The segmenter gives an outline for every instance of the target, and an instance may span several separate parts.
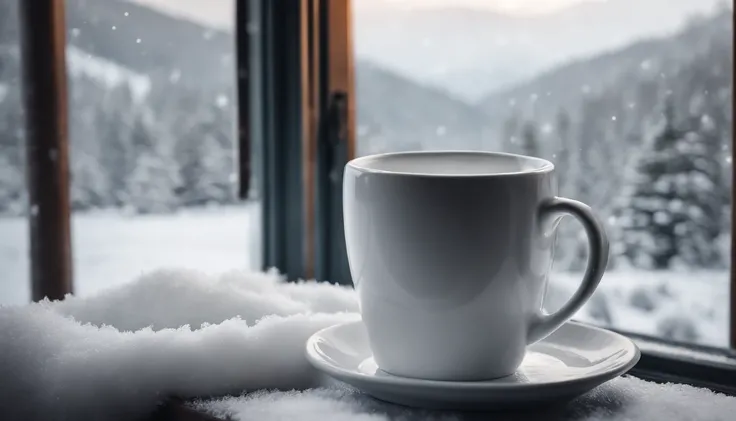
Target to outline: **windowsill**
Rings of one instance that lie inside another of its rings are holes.
[[[627,374],[641,379],[658,383],[680,383],[709,389],[713,391],[736,396],[736,353],[730,350],[700,346],[692,346],[684,344],[675,344],[654,338],[639,335],[620,332],[632,338],[643,353],[639,363]],[[195,410],[185,402],[173,400],[160,408],[150,419],[151,421],[168,420],[212,421],[218,419],[209,414]],[[555,419],[565,419],[564,410],[560,418],[551,417]]]
[[[618,331],[633,339],[641,351],[642,355],[640,361],[628,374],[646,380],[662,383],[670,382],[687,384],[734,396],[736,396],[736,352],[730,350],[696,345],[676,344],[654,338]]]

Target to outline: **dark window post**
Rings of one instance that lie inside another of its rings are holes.
[[[315,277],[319,280],[326,280],[348,285],[352,282],[348,263],[344,236],[342,206],[342,186],[344,167],[355,154],[355,101],[352,26],[352,10],[350,1],[322,1],[320,5],[320,30],[318,35],[319,47],[319,109],[321,121],[317,151],[318,172],[317,173],[316,233],[317,248]]]
[[[236,1],[235,41],[237,62],[236,73],[238,105],[237,114],[238,163],[239,171],[239,198],[244,199],[250,198],[251,178],[251,136],[249,118],[250,109],[249,105],[250,99],[249,78],[251,57],[250,56],[250,40],[249,31],[250,20],[249,15],[250,4],[246,1]]]
[[[250,100],[249,124],[254,157],[254,174],[258,181],[262,210],[263,248],[264,268],[276,267],[290,279],[311,278],[310,267],[311,243],[308,239],[308,214],[306,210],[309,192],[303,188],[309,176],[309,166],[304,157],[308,156],[306,135],[310,132],[309,112],[303,107],[307,102],[309,91],[306,63],[306,44],[303,36],[306,30],[306,0],[251,0],[249,22],[252,32],[248,33],[251,40],[249,54],[252,60],[248,77]],[[248,41],[239,37],[238,43]]]
[[[72,275],[70,229],[68,138],[67,103],[67,81],[65,61],[65,21],[63,0],[21,0],[20,7],[23,85],[26,120],[27,185],[29,196],[30,241],[32,300],[48,299],[60,299],[72,291]]]
[[[730,326],[729,330],[730,336],[730,347],[736,350],[736,268],[733,263],[736,261],[736,229],[733,205],[736,192],[736,173],[733,169],[733,163],[731,168],[732,174],[732,195],[731,218],[731,253],[730,304]],[[736,117],[736,103],[732,95],[732,122]],[[734,156],[734,134],[732,129],[732,145],[731,149],[732,159]],[[732,54],[736,55],[736,42],[732,42]],[[736,41],[736,33],[732,30],[732,40]],[[732,68],[733,76],[736,79],[736,71]],[[733,18],[734,25],[736,23],[736,14]]]

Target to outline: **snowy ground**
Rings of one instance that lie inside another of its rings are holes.
[[[115,213],[79,214],[73,218],[75,292],[80,295],[87,295],[108,287],[130,281],[143,272],[163,267],[191,268],[211,272],[258,267],[260,242],[258,206],[251,204],[238,207],[185,211],[175,215],[157,216],[125,216]],[[609,324],[622,329],[687,341],[719,346],[727,345],[728,295],[728,272],[663,272],[659,273],[616,270],[606,274],[597,294],[576,318],[605,325]],[[24,218],[0,218],[0,304],[20,304],[28,301],[29,293],[27,224]],[[570,295],[579,282],[581,273],[553,273],[548,308],[555,308]]]
[[[241,207],[237,207],[184,211],[174,215],[124,216],[113,212],[75,215],[72,221],[72,233],[74,264],[75,294],[87,295],[99,290],[130,281],[144,272],[164,267],[177,267],[197,269],[209,272],[217,272],[232,269],[248,269],[260,266],[260,260],[259,207],[252,203]],[[15,304],[27,302],[29,298],[28,226],[25,218],[0,218],[0,304]]]
[[[679,341],[724,347],[728,345],[729,291],[729,275],[728,271],[664,272],[658,273],[628,270],[607,272],[595,295],[584,309],[577,315],[577,319],[602,325]],[[553,273],[548,298],[552,309],[571,295],[581,279],[581,274],[563,273]]]

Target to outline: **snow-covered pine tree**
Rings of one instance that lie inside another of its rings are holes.
[[[541,157],[541,153],[539,143],[539,138],[537,130],[535,124],[531,121],[527,121],[523,126],[522,130],[521,139],[521,145],[522,153],[527,156],[537,157]]]
[[[217,203],[222,204],[231,202],[235,196],[235,185],[232,176],[235,172],[234,151],[233,137],[231,133],[232,127],[228,122],[226,110],[214,104],[203,108],[197,116],[197,121],[180,141],[177,145],[180,168],[180,175],[182,184],[181,199],[185,205],[204,205],[210,203]]]
[[[25,159],[23,113],[23,107],[20,94],[20,59],[18,51],[18,25],[14,17],[17,12],[17,2],[6,2],[0,2],[0,213],[9,213],[13,214],[24,213],[26,206],[25,174],[24,167]]]
[[[572,182],[574,191],[577,199],[582,201],[597,209],[598,200],[594,200],[602,186],[596,184],[601,170],[597,165],[598,152],[596,147],[603,136],[601,125],[603,111],[600,108],[600,103],[591,99],[586,99],[581,106],[579,120],[576,129],[575,147],[572,158],[576,164],[578,170]]]
[[[4,94],[0,100],[0,213],[18,214],[25,212],[26,204],[25,174],[24,121],[19,87],[16,81],[1,78],[0,82],[3,86]]]
[[[519,118],[514,112],[504,121],[503,128],[503,140],[502,147],[505,152],[515,153],[519,151],[520,140],[518,138],[519,122]]]
[[[147,110],[144,109],[136,114],[131,133],[131,143],[135,155],[132,171],[126,179],[126,204],[139,213],[161,213],[168,212],[175,207],[177,200],[174,190],[179,183],[177,166],[172,157],[171,150],[162,137],[157,135],[153,121]]]
[[[97,159],[94,155],[87,154],[81,151],[76,151],[71,162],[70,186],[71,204],[73,210],[84,210],[104,207],[108,205],[107,189],[105,183],[106,180],[102,177],[103,171]]]
[[[690,266],[709,266],[718,260],[718,251],[713,234],[720,231],[720,223],[714,202],[717,175],[708,168],[709,162],[708,146],[696,128],[678,126],[672,101],[668,100],[665,104],[661,119],[645,144],[645,149],[640,156],[631,180],[624,194],[625,198],[619,220],[622,238],[623,253],[634,265],[657,269],[668,269],[677,259]]]
[[[687,147],[692,157],[692,167],[688,186],[689,192],[698,205],[699,210],[693,217],[691,223],[684,226],[688,230],[686,235],[680,239],[680,253],[684,262],[699,267],[713,267],[722,265],[724,257],[717,246],[717,240],[723,231],[724,225],[724,197],[730,194],[723,189],[723,166],[720,152],[722,144],[719,131],[714,119],[705,113],[696,112],[688,120],[689,133],[685,136],[688,141]]]
[[[135,157],[131,141],[131,132],[135,116],[133,96],[130,86],[120,85],[112,90],[109,94],[105,95],[102,102],[96,111],[95,121],[100,145],[100,164],[104,170],[110,203],[115,206],[124,206],[127,201],[127,191],[126,180],[133,170]]]
[[[70,110],[74,110],[69,115],[70,171],[70,184],[71,204],[73,210],[85,210],[93,208],[105,208],[114,205],[108,184],[107,171],[100,162],[100,156],[104,153],[102,148],[105,142],[98,137],[98,127],[103,121],[96,121],[100,106],[106,94],[106,88],[102,86],[93,79],[83,74],[75,74],[70,77],[69,94]]]
[[[570,191],[570,177],[577,172],[572,167],[573,163],[571,159],[571,145],[570,138],[571,120],[569,115],[564,109],[560,109],[557,114],[555,128],[557,140],[557,146],[556,151],[553,155],[553,161],[555,165],[555,171],[557,175],[559,190],[561,194],[574,197],[574,193]]]

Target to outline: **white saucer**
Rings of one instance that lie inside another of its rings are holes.
[[[380,400],[409,406],[436,409],[473,410],[496,409],[535,403],[570,399],[580,395],[607,381],[623,374],[636,364],[640,356],[639,350],[631,340],[621,335],[602,329],[570,321],[547,338],[528,348],[527,354],[520,368],[514,375],[499,379],[477,382],[457,382],[424,380],[394,376],[380,370],[373,360],[365,329],[361,321],[329,327],[314,334],[307,342],[306,352],[307,358],[314,367]]]

